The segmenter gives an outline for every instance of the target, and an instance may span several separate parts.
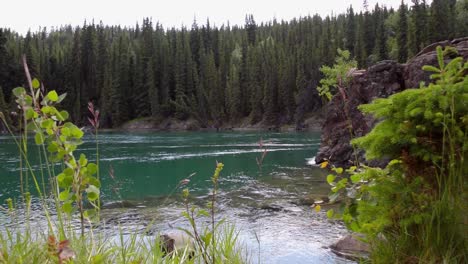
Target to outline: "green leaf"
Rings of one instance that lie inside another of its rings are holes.
[[[339,167],[340,168],[335,168],[334,171],[339,174],[342,174],[343,172],[343,168]]]
[[[67,190],[63,190],[65,191],[60,192],[59,196],[59,200],[62,201],[67,201],[69,199],[70,195],[69,191]]]
[[[351,166],[350,168],[346,170],[347,172],[351,173],[355,171],[356,171],[357,167],[358,166]]]
[[[66,189],[67,188],[71,187],[71,186],[73,182],[73,177],[69,175],[64,174],[66,173],[62,173],[57,176],[57,180],[60,188]]]
[[[57,102],[55,103],[59,103],[63,101],[66,97],[67,93],[63,93],[65,94],[61,94],[58,98]]]
[[[205,210],[201,209],[197,212],[197,216],[204,216],[208,217],[211,215]]]
[[[33,98],[29,95],[27,93],[24,97],[24,100],[27,106],[32,106],[33,102]]]
[[[83,154],[81,154],[79,159],[79,163],[81,167],[85,167],[88,161],[86,158],[87,157]]]
[[[67,136],[71,136],[71,132],[69,128],[67,127],[63,127],[61,130],[61,134],[64,136],[69,137]]]
[[[39,117],[38,116],[38,115],[32,108],[28,108],[26,111],[26,118],[27,120],[31,119]]]
[[[89,210],[85,210],[84,213],[84,217],[86,218],[90,218],[96,215],[96,210],[92,209],[87,209]]]
[[[355,232],[358,232],[360,229],[358,224],[354,221],[353,221],[350,226],[350,229]]]
[[[88,172],[91,176],[92,175],[96,174],[97,170],[98,169],[96,164],[92,163],[90,163],[87,165],[88,171]]]
[[[346,178],[341,179],[338,183],[344,185],[348,182],[348,179]]]
[[[41,132],[37,132],[35,135],[35,141],[36,145],[40,145],[43,144],[45,139],[43,134]]]
[[[87,177],[88,181],[89,184],[92,185],[97,186],[95,187],[100,188],[101,185],[99,180],[95,177]]]
[[[73,207],[71,202],[67,202],[63,204],[62,207],[63,212],[68,213],[66,214],[71,214],[73,210]]]
[[[206,247],[208,245],[211,244],[212,237],[212,233],[211,232],[207,232],[203,237],[202,235],[202,239],[205,244]]]
[[[34,89],[38,89],[40,87],[40,83],[38,79],[36,78],[35,77],[32,81],[32,86]]]
[[[332,184],[334,181],[336,177],[335,175],[331,174],[330,173],[327,177],[327,180],[328,184]]]
[[[60,121],[64,121],[68,119],[69,115],[67,111],[63,110],[64,111],[59,111],[61,112],[57,113],[57,117]]]
[[[54,102],[58,101],[59,98],[57,92],[55,91],[51,91],[47,94],[47,98],[51,101]]]
[[[334,211],[335,210],[331,209],[327,211],[327,216],[329,219],[333,217],[334,213]]]
[[[41,110],[44,114],[48,114],[52,112],[53,110],[54,109],[50,106],[43,106],[41,109]]]
[[[13,94],[17,97],[19,97],[24,94],[26,93],[25,88],[21,87],[17,87],[12,90]]]
[[[84,135],[84,132],[82,130],[75,126],[74,126],[72,127],[71,128],[71,135],[76,138],[79,139]]]
[[[55,141],[53,142],[52,143],[48,145],[47,150],[52,153],[57,152],[58,150],[58,145]]]
[[[93,185],[89,185],[89,186],[86,190],[87,196],[89,201],[94,201],[98,199],[99,197],[99,193],[100,193],[99,189],[95,186]]]
[[[54,121],[50,119],[47,119],[41,122],[41,128],[52,128],[54,124]]]
[[[350,177],[350,178],[352,182],[352,183],[356,183],[360,181],[361,179],[360,175],[359,174],[355,174]]]
[[[69,176],[73,176],[74,172],[73,169],[69,168],[66,168],[63,172],[64,174]]]

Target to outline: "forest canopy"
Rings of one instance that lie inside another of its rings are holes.
[[[0,29],[0,111],[7,113],[12,111],[11,92],[15,86],[26,83],[21,64],[21,56],[25,54],[33,76],[42,80],[45,88],[57,87],[58,92],[69,94],[63,105],[76,123],[83,123],[87,118],[87,105],[91,100],[102,112],[102,124],[106,127],[117,127],[130,120],[142,117],[164,118],[173,117],[180,119],[195,118],[204,126],[218,125],[229,122],[235,124],[247,118],[251,124],[262,121],[267,124],[301,123],[307,113],[321,108],[322,101],[315,89],[322,75],[319,69],[324,65],[332,65],[338,49],[348,50],[361,69],[384,59],[392,59],[404,62],[430,43],[442,40],[468,36],[468,0],[435,0],[429,5],[423,0],[413,0],[411,5],[401,4],[398,11],[377,5],[357,14],[350,5],[347,13],[323,17],[316,15],[285,21],[256,22],[253,15],[247,15],[243,26],[233,25],[212,26],[209,20],[202,24],[195,20],[190,28],[165,28],[159,23],[148,18],[133,27],[110,26],[86,20],[82,26],[69,25],[49,30],[45,28],[35,32],[29,32],[24,36],[6,28]]]

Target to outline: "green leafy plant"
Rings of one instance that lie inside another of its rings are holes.
[[[68,121],[69,117],[68,112],[59,110],[57,107],[61,101],[65,98],[66,94],[59,95],[53,90],[44,95],[39,80],[30,78],[26,62],[24,61],[25,70],[30,87],[29,91],[22,87],[13,88],[13,93],[16,98],[16,102],[23,114],[24,124],[24,133],[33,132],[35,144],[41,147],[43,150],[47,168],[50,176],[55,176],[55,165],[60,164],[62,168],[61,172],[55,177],[57,185],[57,195],[60,202],[62,211],[68,214],[72,214],[77,208],[79,212],[82,236],[84,233],[84,224],[85,218],[89,218],[94,215],[99,208],[96,202],[98,201],[100,192],[100,182],[95,176],[98,170],[97,164],[88,161],[85,155],[81,153],[77,159],[74,153],[78,146],[82,143],[83,131],[71,122]],[[26,143],[19,146],[23,156],[27,162],[27,145]],[[93,206],[93,209],[85,210],[84,205],[85,201]],[[35,180],[38,191],[40,190],[37,180]]]
[[[342,89],[348,85],[352,78],[350,75],[350,71],[355,68],[357,68],[357,63],[354,59],[350,59],[350,51],[338,49],[337,51],[338,55],[335,59],[335,64],[331,67],[324,65],[320,69],[324,76],[320,81],[320,86],[317,87],[317,92],[318,90],[320,96],[324,96],[329,102],[332,97],[338,90]]]
[[[361,166],[348,169],[348,175],[342,174],[343,170],[335,167],[336,175],[332,174],[327,177],[327,181],[332,185],[332,198],[345,197],[344,210],[338,213],[331,211],[327,215],[341,218],[351,230],[365,234],[365,238],[372,248],[371,261],[379,263],[463,263],[467,261],[466,223],[465,206],[467,202],[465,177],[468,173],[466,164],[468,145],[467,135],[468,129],[468,76],[468,62],[459,57],[446,62],[445,57],[455,55],[457,51],[449,47],[444,50],[438,46],[437,51],[438,67],[428,66],[422,68],[435,73],[430,77],[436,82],[416,89],[409,89],[384,99],[378,99],[371,103],[360,107],[365,113],[372,114],[381,120],[370,133],[363,137],[353,140],[352,143],[366,150],[367,159],[389,158],[393,159],[384,169]]]

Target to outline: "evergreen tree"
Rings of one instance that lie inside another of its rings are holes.
[[[375,11],[378,18],[377,19],[377,23],[376,28],[377,26],[376,35],[376,44],[375,51],[377,58],[377,60],[383,60],[387,59],[387,34],[385,26],[385,11],[381,9],[380,9],[378,5],[376,5]]]
[[[355,55],[354,50],[355,50],[356,26],[355,18],[354,13],[352,6],[351,5],[348,10],[347,19],[346,38],[346,49],[352,52],[353,55]]]
[[[248,15],[247,17],[246,15],[245,27],[247,35],[248,44],[251,45],[255,45],[256,41],[256,34],[257,26],[254,20],[253,15]]]
[[[231,58],[231,66],[228,79],[227,88],[227,99],[226,99],[228,110],[229,116],[231,120],[235,121],[242,117],[241,104],[240,100],[239,100],[241,92],[240,90],[239,71],[239,65],[240,67],[242,56],[241,49],[238,45],[232,53]]]
[[[401,62],[406,62],[408,55],[407,33],[408,29],[407,16],[407,6],[405,5],[403,0],[401,2],[401,4],[398,12],[399,16],[399,23],[397,35],[398,57],[398,61]]]
[[[429,39],[433,42],[444,40],[448,37],[451,30],[451,25],[449,25],[450,8],[449,7],[449,0],[433,0],[430,9],[430,29],[429,31],[431,35]]]

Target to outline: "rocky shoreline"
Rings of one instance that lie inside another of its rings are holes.
[[[274,126],[261,122],[254,124],[250,124],[247,119],[241,121],[235,124],[224,124],[220,126],[203,126],[200,122],[195,119],[191,118],[185,120],[181,120],[174,118],[157,119],[149,118],[141,118],[130,121],[124,124],[119,128],[109,130],[140,131],[261,131],[284,132],[302,131],[305,132],[317,132],[321,131],[323,120],[321,116],[312,115],[306,119],[299,127],[293,124],[286,124],[279,126]]]

